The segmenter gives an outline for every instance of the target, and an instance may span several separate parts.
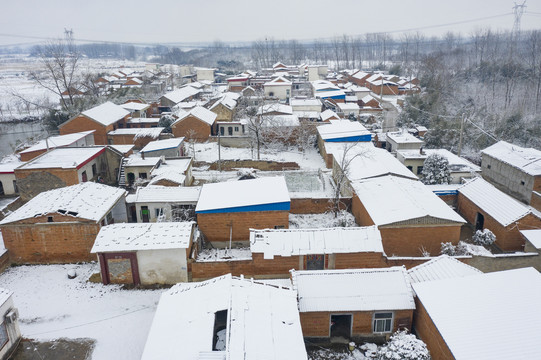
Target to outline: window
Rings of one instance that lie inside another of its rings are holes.
[[[47,222],[53,222],[53,218],[54,217],[50,216],[47,218]]]
[[[147,179],[147,173],[143,172],[144,173],[139,173],[139,178],[143,179]]]
[[[220,127],[220,134],[222,137],[225,133],[224,127]]]
[[[420,175],[422,173],[423,167],[424,166],[418,166],[417,169],[417,175]]]
[[[163,208],[156,208],[155,211],[155,217],[158,218],[162,215],[163,215],[164,211]]]
[[[491,164],[488,164],[487,167],[487,169],[491,169]]]
[[[393,313],[391,312],[386,312],[384,313],[376,313],[374,314],[373,323],[373,332],[376,333],[385,333],[392,332],[392,327]]]
[[[413,170],[412,166],[407,166],[407,168],[408,170],[413,171]]]
[[[234,128],[235,132],[238,132],[239,131],[239,127],[237,126],[235,127]]]
[[[521,183],[520,181],[521,185],[525,186],[523,185],[525,185],[525,181],[521,181]]]
[[[3,322],[4,323],[0,324],[0,349],[4,347],[9,340],[9,337],[7,331],[6,324]]]

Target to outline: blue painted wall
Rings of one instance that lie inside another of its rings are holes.
[[[264,204],[248,206],[234,207],[218,209],[207,210],[201,211],[196,211],[197,214],[216,213],[228,213],[245,212],[268,211],[279,211],[290,210],[290,201],[286,202],[274,203],[268,204]]]
[[[325,140],[325,142],[367,142],[371,141],[371,134],[365,134],[367,135],[362,135],[346,137],[342,137],[338,138],[330,139]]]

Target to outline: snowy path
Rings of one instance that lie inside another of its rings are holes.
[[[107,286],[85,282],[91,274],[99,271],[98,264],[75,265],[22,266],[10,268],[0,276],[0,286],[14,291],[15,306],[19,309],[21,330],[24,337],[42,340],[49,340],[62,337],[71,338],[91,338],[97,341],[92,358],[96,360],[109,359],[140,359],[159,298],[163,290],[122,290],[117,286]],[[68,280],[66,272],[71,269],[75,269],[79,275],[76,279]]]

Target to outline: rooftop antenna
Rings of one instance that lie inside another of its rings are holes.
[[[520,28],[521,18],[524,12],[524,10],[527,6],[525,5],[526,1],[527,0],[524,0],[522,4],[518,4],[515,2],[513,7],[514,19],[514,20],[513,28],[512,33],[517,40],[520,34]]]

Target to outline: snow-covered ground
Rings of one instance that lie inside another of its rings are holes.
[[[295,149],[286,150],[280,149],[262,149],[260,153],[260,159],[264,160],[282,162],[295,162],[304,170],[316,170],[321,168],[325,168],[325,164],[317,149],[313,148],[308,150],[304,153]],[[213,162],[218,161],[218,144],[214,142],[209,142],[205,143],[195,143],[195,161]],[[221,146],[221,160],[256,160],[258,155],[249,148],[239,148],[227,147]],[[187,146],[188,154],[192,155],[191,146]]]
[[[97,340],[92,359],[96,360],[117,359],[140,359],[158,301],[163,290],[124,290],[115,285],[105,285],[86,282],[90,275],[100,271],[97,263],[92,264],[24,266],[10,268],[0,276],[0,287],[14,291],[14,301],[20,315],[20,325],[23,337],[41,340],[50,340],[63,337],[72,339],[79,338],[89,338]],[[74,268],[79,276],[72,280],[68,279],[67,272]]]
[[[354,216],[349,212],[342,210],[335,216],[333,212],[329,212],[321,214],[289,214],[289,227],[293,229],[325,228],[338,227],[357,227]]]

